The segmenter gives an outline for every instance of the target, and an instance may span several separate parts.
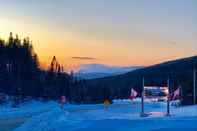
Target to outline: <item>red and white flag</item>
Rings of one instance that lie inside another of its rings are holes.
[[[134,99],[136,98],[138,94],[137,91],[135,91],[132,87],[131,89],[131,93],[129,97],[129,99],[133,100]]]
[[[172,101],[173,100],[179,99],[181,94],[181,90],[180,87],[176,89],[173,93]]]

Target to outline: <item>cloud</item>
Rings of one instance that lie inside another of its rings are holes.
[[[172,45],[177,45],[177,42],[175,41],[169,41],[169,44]]]
[[[82,57],[74,56],[76,57],[72,57],[72,59],[83,60],[97,60],[97,58],[91,57]]]

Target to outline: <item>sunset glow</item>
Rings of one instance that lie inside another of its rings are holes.
[[[35,50],[39,57],[41,64],[46,67],[49,63],[54,55],[65,66],[67,70],[76,69],[80,64],[97,63],[120,66],[139,65],[150,65],[168,60],[195,55],[197,54],[197,1],[193,0],[162,0],[155,1],[139,0],[134,0],[135,2],[128,0],[123,1],[101,0],[73,1],[61,0],[57,1],[49,0],[13,0],[15,1],[7,0],[5,1],[1,1],[0,8],[0,38],[7,39],[9,32],[17,33],[21,38],[29,36],[33,42]]]

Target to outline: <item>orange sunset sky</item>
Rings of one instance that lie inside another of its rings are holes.
[[[9,32],[17,33],[22,38],[26,36],[29,36],[33,42],[34,48],[39,57],[41,63],[46,66],[51,60],[53,55],[57,56],[58,61],[65,66],[67,70],[75,69],[81,64],[98,63],[103,64],[120,66],[141,65],[145,66],[168,60],[195,55],[197,54],[197,0],[126,0],[122,1],[118,0],[80,0],[76,1],[60,0],[56,1],[52,0],[5,0],[7,1],[2,0],[0,6],[0,38],[7,39]]]

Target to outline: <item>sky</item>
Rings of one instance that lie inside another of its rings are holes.
[[[81,64],[95,63],[119,66],[123,66],[142,65],[147,66],[169,60],[196,55],[197,51],[197,0],[55,0],[0,0],[0,38],[7,39],[9,32],[17,33],[21,38],[29,36],[33,42],[34,48],[39,57],[41,64],[46,67],[49,63],[54,55],[55,55],[60,63],[68,70],[75,69]]]

